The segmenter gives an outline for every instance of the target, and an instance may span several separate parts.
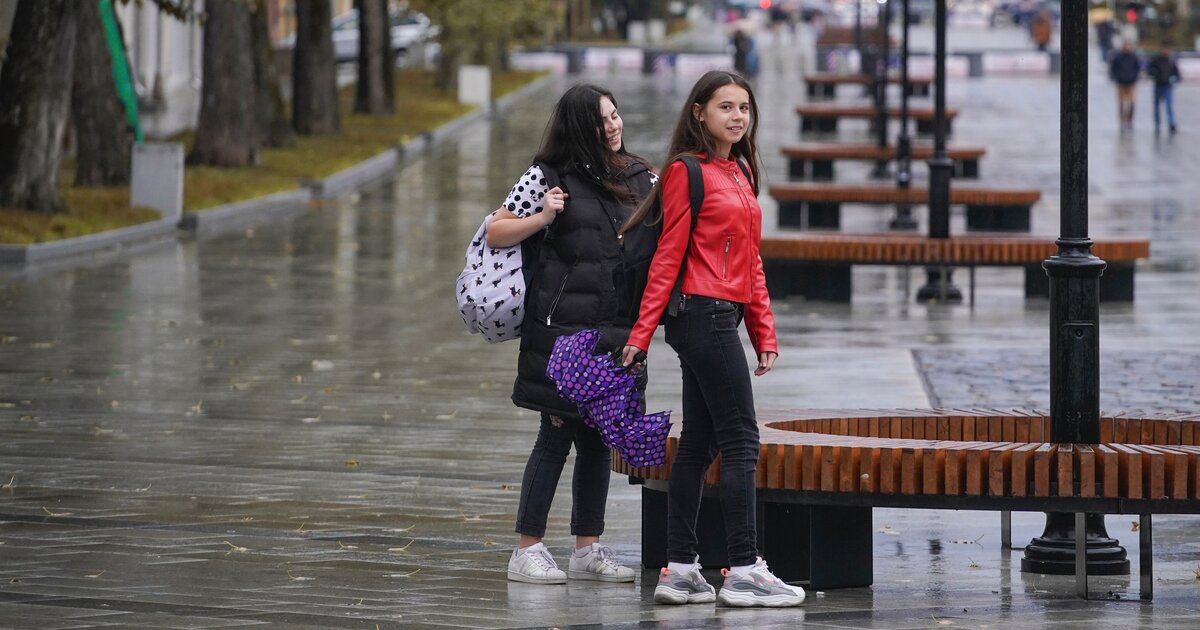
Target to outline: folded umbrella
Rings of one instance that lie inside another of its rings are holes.
[[[547,376],[554,381],[559,395],[576,405],[585,423],[599,431],[605,444],[632,466],[641,467],[660,465],[666,461],[665,445],[670,428],[670,410],[644,416],[644,399],[637,385],[638,375],[631,370],[617,364],[613,357],[607,354],[593,355],[594,349],[600,338],[599,330],[587,329],[574,334],[561,336],[556,340],[547,367]]]

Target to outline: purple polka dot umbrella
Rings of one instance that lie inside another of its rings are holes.
[[[561,336],[555,342],[547,367],[547,376],[555,382],[557,391],[564,399],[576,404],[585,423],[599,431],[605,444],[614,450],[629,464],[636,467],[656,466],[665,462],[665,446],[670,427],[670,411],[646,415],[643,394],[635,387],[636,376],[629,370],[616,364],[611,356],[592,354],[600,337],[599,330],[587,329],[574,334]]]

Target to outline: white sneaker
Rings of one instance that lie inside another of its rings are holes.
[[[633,569],[619,564],[615,559],[612,549],[599,543],[594,543],[587,547],[587,554],[581,557],[577,555],[578,551],[570,556],[567,575],[572,579],[593,580],[608,582],[634,582],[635,573]]]
[[[725,581],[717,597],[719,603],[726,606],[745,607],[755,606],[776,607],[798,606],[804,602],[806,595],[802,588],[786,584],[771,573],[761,556],[749,572],[739,578],[724,568]]]
[[[557,565],[544,544],[540,542],[527,548],[515,550],[509,561],[507,573],[508,579],[514,581],[539,584],[562,584],[566,582],[566,574]]]

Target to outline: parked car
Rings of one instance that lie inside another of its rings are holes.
[[[414,44],[434,38],[439,31],[438,27],[432,24],[427,16],[418,11],[390,11],[390,31],[393,53],[398,54],[405,53]],[[331,25],[335,59],[340,63],[357,60],[359,44],[359,23],[357,10],[353,9],[334,18]],[[281,49],[292,49],[295,44],[295,33],[287,36],[281,43]]]
[[[418,11],[394,11],[390,13],[391,23],[391,37],[393,52],[398,54],[406,52],[413,44],[432,38],[437,34],[437,28],[432,25],[428,17]],[[357,59],[359,44],[359,23],[357,10],[353,9],[334,19],[332,27],[335,56],[339,62]]]

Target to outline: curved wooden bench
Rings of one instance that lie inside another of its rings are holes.
[[[907,410],[825,410],[762,412],[759,418],[761,447],[756,477],[761,506],[760,546],[777,574],[787,580],[808,580],[814,589],[871,584],[871,507],[893,507],[1139,514],[1147,535],[1153,513],[1200,513],[1200,414],[1132,417],[1101,415],[1099,444],[1049,444],[1049,416],[1038,411],[952,410],[911,409]],[[614,455],[612,468],[643,484],[643,559],[653,566],[665,551],[665,537],[654,529],[665,516],[663,495],[678,442],[678,422],[667,442],[667,463],[651,468],[632,468]],[[1141,536],[1143,598],[1152,596],[1148,558],[1152,553],[1150,536]],[[719,458],[704,481],[712,493],[720,484]],[[723,548],[723,536],[702,547],[710,559]],[[796,541],[794,532],[809,532],[810,541]]]
[[[1025,293],[1027,297],[1048,297],[1049,283],[1041,264],[1058,251],[1054,237],[993,235],[968,235],[937,239],[915,234],[804,234],[764,237],[759,244],[769,293],[775,299],[798,293],[809,299],[849,302],[852,292],[851,267],[858,264],[966,267],[970,269],[970,303],[974,303],[974,268],[978,266],[1016,266],[1025,268]],[[1134,297],[1134,277],[1136,260],[1150,257],[1150,244],[1148,239],[1107,237],[1093,240],[1093,253],[1109,265],[1100,279],[1100,300],[1105,301],[1132,301]]]
[[[837,85],[844,85],[868,86],[873,84],[875,80],[874,76],[869,74],[846,74],[827,72],[804,74],[807,94],[810,98],[834,98]],[[910,96],[924,97],[929,96],[933,78],[928,76],[918,77],[909,76],[907,84],[907,89]],[[901,78],[896,75],[889,75],[887,79],[889,84],[896,85],[901,84]]]
[[[838,160],[848,160],[885,162],[897,160],[898,149],[894,144],[880,148],[877,144],[861,143],[802,143],[783,147],[780,152],[788,161],[788,176],[793,179],[834,180],[834,162]],[[945,156],[954,162],[954,176],[958,178],[977,179],[979,175],[979,161],[986,152],[986,148],[973,146],[947,148]],[[911,159],[924,161],[933,158],[933,146],[925,144],[912,146]]]
[[[893,183],[875,183],[847,184],[824,182],[787,182],[770,185],[769,194],[778,201],[778,223],[780,227],[797,227],[838,229],[840,225],[840,204],[851,203],[892,206],[897,205],[928,205],[929,189],[925,186],[898,187]],[[1041,192],[1035,189],[987,188],[975,186],[951,186],[950,193],[950,205],[966,205],[967,230],[1029,232],[1031,223],[1030,216],[1031,206],[1040,200]]]
[[[801,133],[812,131],[831,132],[836,131],[838,119],[846,118],[870,120],[873,126],[878,115],[876,108],[865,105],[808,104],[796,106],[796,113],[801,117],[800,126]],[[921,134],[933,134],[934,109],[930,108],[909,108],[909,116],[916,124],[916,133]],[[946,108],[946,134],[951,134],[953,120],[958,115],[958,109]],[[899,120],[900,108],[893,106],[888,109],[889,120]]]

